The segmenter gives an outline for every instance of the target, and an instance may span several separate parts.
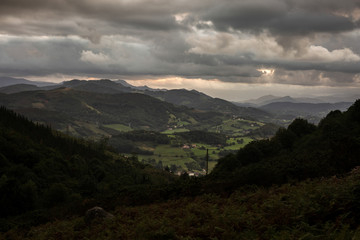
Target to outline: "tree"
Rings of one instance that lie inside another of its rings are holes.
[[[306,120],[305,119],[297,118],[288,126],[288,130],[292,131],[298,138],[311,133],[315,131],[316,130],[316,126],[310,123]]]
[[[55,183],[51,185],[50,188],[45,191],[44,196],[44,205],[48,207],[52,207],[60,204],[65,202],[68,199],[69,191],[65,185],[61,183]]]

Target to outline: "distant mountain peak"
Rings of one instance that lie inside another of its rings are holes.
[[[116,80],[115,82],[120,84],[126,87],[127,87],[131,88],[135,90],[146,91],[167,91],[167,89],[156,89],[146,86],[148,85],[140,86],[136,86],[129,84],[126,80],[118,79],[120,80]]]
[[[319,98],[299,97],[295,98],[287,95],[287,96],[280,97],[280,96],[269,95],[265,95],[256,99],[252,99],[244,101],[240,103],[236,103],[239,105],[246,105],[246,104],[254,106],[263,106],[271,103],[280,102],[302,103],[325,103]]]
[[[0,76],[0,87],[10,86],[13,85],[22,84],[35,85],[39,87],[49,86],[56,85],[55,83],[50,82],[32,81],[22,78],[17,78],[5,76]]]
[[[124,86],[128,87],[133,88],[134,86],[126,82],[125,80],[119,79],[120,80],[116,80],[115,82],[123,85]]]

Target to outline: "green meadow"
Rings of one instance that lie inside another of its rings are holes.
[[[223,152],[227,153],[227,151],[236,151],[243,147],[250,142],[254,140],[249,137],[232,137],[227,140],[227,146],[216,146],[207,144],[199,143],[191,143],[180,146],[162,145],[158,145],[153,148],[146,148],[143,144],[143,149],[149,150],[153,150],[153,155],[138,155],[139,162],[140,161],[154,165],[160,166],[158,162],[161,162],[162,167],[169,166],[167,167],[176,166],[177,171],[189,171],[189,166],[196,167],[190,170],[197,172],[202,172],[203,167],[205,166],[205,162],[207,151],[208,149],[209,159],[209,173],[213,169],[221,155],[220,153]],[[174,138],[174,135],[170,135],[169,138]]]
[[[121,124],[107,124],[109,125],[104,125],[104,127],[112,129],[120,132],[124,132],[131,131],[132,129],[131,127]]]

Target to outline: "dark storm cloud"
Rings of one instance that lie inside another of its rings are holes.
[[[223,3],[217,4],[201,13],[200,14],[201,19],[212,21],[216,27],[220,30],[226,31],[230,28],[239,29],[244,29],[254,31],[262,30],[268,22],[280,18],[286,14],[287,8],[286,4],[282,2],[270,0],[268,5],[268,1],[227,1],[227,4]]]
[[[147,1],[147,3],[136,4],[136,1],[131,1],[127,4],[120,3],[123,1],[94,1],[86,0],[80,1],[58,0],[54,1],[38,0],[32,1],[22,0],[0,1],[0,32],[13,34],[36,35],[50,34],[59,35],[67,35],[76,34],[84,37],[88,37],[92,40],[91,35],[97,34],[99,38],[103,35],[116,34],[120,34],[127,28],[136,28],[141,30],[160,31],[167,31],[174,30],[181,27],[175,20],[172,15],[172,11],[164,2],[156,1]]]
[[[325,32],[329,33],[334,32],[350,31],[356,28],[356,24],[352,22],[349,18],[329,14],[319,13],[294,12],[288,14],[282,18],[277,19],[268,24],[268,28],[272,31],[277,34],[291,35],[296,34],[294,35],[309,34],[315,32]]]
[[[201,18],[212,21],[219,30],[225,31],[230,29],[234,29],[250,31],[261,31],[265,29],[269,29],[276,34],[308,34],[314,32],[331,32],[348,31],[358,27],[356,23],[352,21],[350,16],[335,15],[341,11],[348,13],[354,9],[359,3],[351,0],[334,2],[320,1],[297,1],[275,0],[263,1],[255,0],[253,1],[226,1],[226,4],[218,4],[200,14]]]
[[[49,41],[39,38],[32,39],[28,41],[24,41],[18,38],[8,40],[6,44],[2,44],[0,40],[0,72],[8,73],[15,75],[20,73],[26,75],[45,75],[54,73],[54,71],[63,72],[75,72],[86,68],[86,64],[77,61],[84,46],[75,39],[53,39]]]
[[[86,0],[77,1],[63,0],[50,1],[42,0],[3,0],[0,4],[1,24],[15,24],[10,20],[16,18],[30,20],[29,22],[23,22],[25,31],[27,26],[40,33],[43,26],[44,33],[48,32],[48,28],[44,22],[53,23],[53,29],[57,29],[58,33],[66,34],[71,26],[61,26],[66,19],[75,21],[79,27],[92,28],[97,28],[97,24],[93,20],[98,21],[102,29],[96,29],[108,35],[107,30],[115,31],[116,26],[129,26],[142,29],[168,31],[186,27],[177,23],[174,18],[174,14],[188,13],[188,19],[211,20],[219,30],[228,30],[229,28],[252,31],[260,31],[264,29],[269,29],[279,34],[297,33],[301,34],[315,32],[331,32],[348,31],[357,27],[351,16],[341,16],[340,13],[348,13],[359,5],[359,1],[349,0],[338,1],[304,0],[300,1],[290,0],[246,0],[242,1],[230,0],[219,1],[207,0],[196,3],[188,0],[172,1],[159,0],[137,1],[122,1],[108,0],[104,1]],[[102,24],[107,22],[107,28]]]

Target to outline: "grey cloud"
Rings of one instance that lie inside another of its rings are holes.
[[[59,72],[60,73],[76,73],[86,68],[86,65],[78,61],[81,52],[84,47],[84,43],[83,42],[70,39],[59,39],[47,41],[40,39],[33,39],[26,41],[19,39],[13,39],[4,44],[0,42],[0,72],[11,73],[14,75],[18,74],[27,75],[45,75]]]
[[[78,1],[61,0],[55,1],[37,0],[33,1],[19,0],[6,1],[0,1],[0,33],[31,35],[42,35],[51,34],[63,36],[74,34],[94,40],[97,42],[102,35],[120,34],[126,29],[133,29],[155,31],[170,31],[185,27],[179,25],[175,20],[170,6],[161,1],[147,1],[147,4],[142,3],[138,4],[133,3],[127,4],[122,4],[118,1],[92,1],[88,0]]]
[[[99,1],[95,0],[82,0],[78,1],[62,0],[53,1],[39,0],[1,0],[0,5],[0,34],[18,36],[23,36],[5,43],[0,40],[0,73],[19,74],[44,75],[56,73],[104,76],[129,75],[148,75],[159,76],[176,75],[186,77],[217,78],[222,81],[235,82],[252,82],[263,81],[261,73],[257,69],[263,67],[280,69],[276,73],[279,82],[307,85],[322,84],[319,76],[327,76],[335,82],[351,82],[353,75],[359,73],[360,66],[359,61],[355,62],[296,60],[307,52],[309,45],[323,46],[331,50],[349,48],[359,55],[358,35],[345,35],[359,27],[350,14],[355,7],[359,7],[359,1],[349,0],[338,1],[332,0],[230,0],[218,1],[212,0],[194,1],[186,0],[168,1],[162,0],[140,1],[130,1],[126,4],[116,0]],[[192,47],[186,38],[187,34],[196,34],[200,31],[231,34],[237,39],[236,30],[255,36],[260,36],[265,32],[287,51],[296,53],[294,58],[286,58],[282,60],[280,55],[273,59],[258,57],[259,51],[256,47],[238,53],[236,47],[218,54],[219,48],[230,46],[233,39],[227,39],[225,35],[218,38],[220,44],[215,46],[213,53],[197,53],[191,51]],[[175,14],[184,14],[184,19],[176,21]],[[32,40],[26,36],[40,36],[45,38]],[[115,36],[113,40],[102,41],[109,36]],[[116,39],[122,36],[125,40]]]
[[[293,7],[297,7],[301,9],[303,9],[307,11],[318,12],[337,11],[342,10],[347,11],[352,10],[357,7],[360,7],[360,2],[357,0],[345,0],[341,1],[335,0],[300,0],[302,1],[295,0],[291,0],[292,4]]]
[[[275,0],[265,1],[260,1],[257,0],[253,1],[224,1],[219,4],[215,4],[207,10],[200,14],[201,19],[212,21],[216,27],[220,30],[225,31],[230,28],[247,30],[254,31],[262,30],[268,22],[278,18],[286,14],[287,9],[286,4],[280,1]]]
[[[142,75],[159,76],[176,75],[190,78],[195,77],[211,79],[215,78],[227,82],[258,82],[261,75],[257,68],[272,68],[281,69],[276,71],[277,81],[288,84],[311,85],[322,84],[317,80],[320,72],[334,79],[334,82],[344,82],[342,78],[338,78],[332,73],[343,71],[346,76],[351,76],[357,73],[360,68],[360,63],[329,63],[325,64],[304,62],[276,61],[255,61],[249,56],[248,58],[231,56],[198,54],[187,53],[179,54],[187,48],[186,44],[167,55],[165,51],[173,45],[180,46],[179,42],[175,41],[163,42],[164,48],[150,54],[147,49],[137,49],[124,45],[131,55],[124,60],[122,56],[123,52],[118,45],[118,52],[111,49],[100,49],[96,51],[90,48],[87,41],[76,38],[59,38],[49,41],[32,39],[28,40],[18,39],[12,40],[5,44],[0,44],[0,73],[25,76],[30,75],[46,75],[56,73],[79,75],[86,74],[97,76]],[[81,56],[84,51],[91,51],[95,54],[101,53],[114,60],[108,64],[100,65],[81,60]],[[290,80],[283,76],[290,76],[292,72],[299,72],[302,71],[307,72],[306,77],[296,75]]]
[[[190,22],[197,20],[211,20],[217,29],[224,31],[230,28],[251,31],[261,31],[266,28],[276,33],[306,34],[313,32],[332,32],[347,31],[357,27],[350,17],[334,15],[335,11],[347,13],[360,4],[356,1],[351,0],[335,1],[316,1],[304,0],[300,1],[290,0],[246,0],[242,1],[230,0],[221,1],[207,0],[195,3],[188,0],[169,1],[161,0],[136,1],[125,4],[120,1],[100,1],[84,0],[80,1],[60,0],[55,1],[37,0],[32,1],[24,0],[5,0],[0,2],[0,21],[2,25],[11,24],[9,18],[16,18],[23,20],[24,30],[30,21],[29,28],[35,32],[48,31],[41,23],[46,22],[52,23],[58,34],[65,34],[72,33],[71,29],[62,28],[61,21],[68,19],[76,22],[82,19],[79,24],[86,28],[94,28],[101,34],[115,33],[118,28],[129,27],[154,31],[161,31],[186,30],[187,26],[177,23],[173,15],[180,13],[189,13],[188,17]],[[207,27],[203,23],[198,23],[198,27]],[[74,27],[74,31],[79,30]],[[35,23],[39,25],[34,27]],[[66,26],[70,28],[75,26]],[[96,22],[100,23],[99,27]]]
[[[283,69],[278,69],[275,73],[274,82],[282,84],[288,84],[306,86],[322,86],[320,85],[336,87],[343,86],[343,87],[348,86],[352,86],[356,80],[356,74],[339,72],[326,72],[315,70],[311,70],[291,71]]]
[[[269,29],[276,34],[294,34],[299,35],[308,34],[314,32],[335,32],[348,31],[358,27],[356,23],[352,21],[351,17],[335,15],[335,11],[343,10],[348,14],[353,8],[354,4],[348,4],[348,8],[344,8],[343,2],[338,1],[336,5],[327,10],[323,1],[312,1],[312,5],[308,4],[303,5],[298,3],[303,1],[297,1],[292,3],[289,1],[271,0],[269,1],[227,1],[229,4],[220,4],[214,7],[200,15],[203,19],[212,21],[217,28],[222,31],[226,31],[230,28],[248,31],[261,31],[265,29]],[[322,11],[315,11],[313,10],[321,7]],[[353,1],[346,1],[345,2],[350,3]]]
[[[355,29],[356,25],[348,18],[340,16],[336,16],[331,14],[326,14],[299,12],[292,12],[281,18],[279,18],[271,22],[268,26],[274,33],[289,35],[300,35],[307,34],[315,32],[321,33],[322,32],[336,32],[349,31]]]
[[[216,29],[220,31],[232,31],[233,29],[256,34],[267,30],[275,37],[280,45],[286,50],[295,50],[301,52],[303,47],[298,44],[300,38],[311,38],[320,33],[338,34],[339,33],[351,31],[360,27],[359,23],[353,20],[351,13],[355,8],[360,6],[359,1],[348,0],[340,1],[303,0],[299,1],[293,0],[276,0],[262,1],[258,0],[250,1],[241,1],[229,0],[212,6],[196,15],[199,19],[207,21],[212,21]]]

